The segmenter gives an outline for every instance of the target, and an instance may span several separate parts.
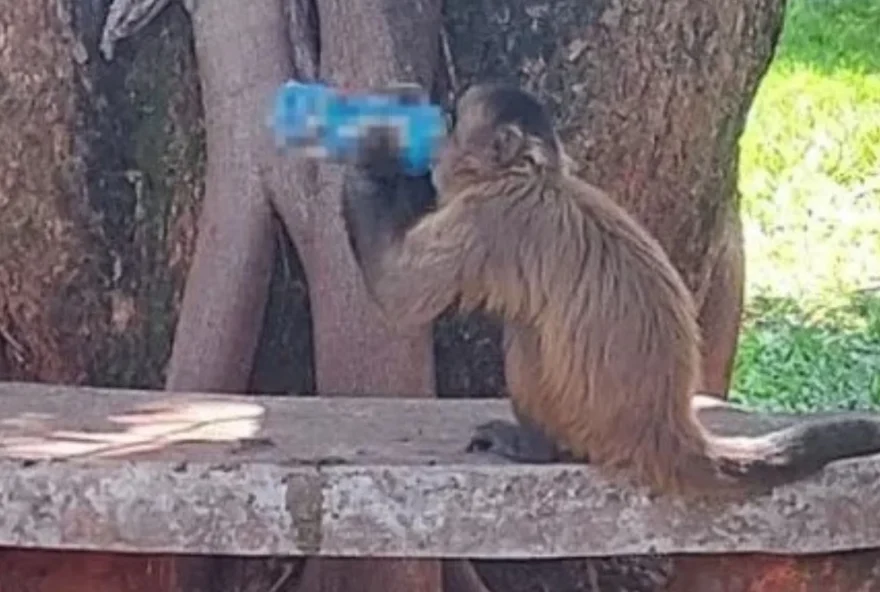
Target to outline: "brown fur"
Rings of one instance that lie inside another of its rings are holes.
[[[457,123],[434,171],[433,180],[438,193],[438,207],[396,235],[381,226],[382,213],[379,205],[347,204],[346,214],[353,244],[372,294],[398,325],[429,323],[457,298],[464,311],[482,307],[505,319],[506,366],[513,405],[518,414],[576,456],[613,472],[624,470],[657,490],[684,493],[761,489],[800,477],[838,458],[880,451],[880,424],[872,417],[833,418],[754,438],[713,437],[696,420],[691,400],[701,381],[700,334],[693,298],[661,247],[638,223],[604,193],[567,172],[567,158],[547,116],[536,101],[521,91],[490,84],[469,89],[458,105]]]

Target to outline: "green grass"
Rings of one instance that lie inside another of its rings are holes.
[[[750,303],[747,329],[741,337],[735,371],[736,398],[755,408],[800,411],[841,408],[850,409],[866,409],[880,407],[880,299],[873,297],[856,297],[844,305],[832,306],[821,303],[810,309],[795,300],[783,298],[757,298]]]
[[[747,248],[747,313],[734,373],[734,398],[756,407],[794,410],[880,407],[880,3],[876,0],[790,0],[785,25],[773,64],[761,84],[741,141],[740,181]]]

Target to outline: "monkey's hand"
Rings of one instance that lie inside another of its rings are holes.
[[[404,169],[401,157],[401,147],[393,129],[388,127],[372,127],[365,131],[361,147],[354,159],[353,164],[372,177],[387,180],[391,180],[404,175]]]
[[[342,215],[349,242],[357,261],[367,275],[376,272],[380,261],[393,247],[401,242],[406,232],[422,217],[434,207],[436,201],[428,178],[406,177],[395,173],[396,164],[387,160],[380,151],[366,154],[356,170],[346,176],[342,207]]]
[[[573,460],[572,455],[560,448],[541,431],[537,428],[525,423],[521,424],[503,420],[492,420],[476,427],[475,431],[467,447],[467,452],[486,452],[513,461],[523,463],[542,463],[565,462]]]
[[[372,299],[384,310],[388,319],[398,326],[419,326],[433,321],[454,299],[459,289],[462,244],[466,244],[462,234],[466,229],[447,213],[432,211],[434,198],[429,179],[403,176],[383,178],[361,170],[346,176],[346,187],[343,193],[342,213],[351,249]]]

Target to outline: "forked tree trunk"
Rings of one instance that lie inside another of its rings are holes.
[[[310,25],[318,29],[305,39],[292,39],[296,51],[291,53],[280,3],[264,1],[243,5],[235,0],[196,4],[192,18],[207,124],[207,191],[192,268],[188,278],[166,384],[168,390],[241,391],[247,389],[267,294],[273,248],[270,231],[274,204],[290,236],[299,248],[310,295],[315,361],[315,382],[318,393],[431,395],[434,389],[429,327],[401,337],[385,324],[363,287],[338,215],[342,191],[352,191],[339,168],[279,159],[271,149],[271,136],[263,126],[272,93],[287,78],[315,73],[340,85],[368,87],[412,78],[429,88],[435,66],[439,9],[424,0],[401,12],[384,0],[367,0],[353,5],[333,0],[319,2],[316,19],[307,19],[311,8],[301,3],[293,5],[291,24],[299,31]],[[305,592],[359,589],[368,592],[441,592],[440,565],[437,561],[312,559],[306,562],[300,589]],[[187,572],[207,568],[192,561],[179,562]]]
[[[434,86],[439,100],[475,81],[493,78],[518,80],[548,103],[582,175],[615,195],[659,237],[703,306],[708,390],[724,391],[738,326],[742,265],[735,190],[738,136],[759,80],[770,59],[781,24],[783,0],[671,0],[667,2],[444,0],[442,44],[430,27],[432,3],[420,0],[409,23],[390,18],[401,3],[323,1],[313,5],[292,0],[287,23],[275,3],[198,2],[195,16],[196,44],[184,11],[175,2],[131,42],[120,43],[114,61],[106,64],[96,53],[104,3],[0,0],[0,225],[0,368],[7,378],[125,386],[162,387],[187,270],[190,280],[190,307],[178,331],[195,339],[179,341],[167,381],[170,387],[227,390],[431,393],[434,372],[440,396],[496,395],[504,391],[498,327],[476,315],[466,320],[443,319],[434,331],[435,372],[426,335],[393,336],[374,318],[344,242],[336,209],[343,181],[330,166],[310,171],[273,158],[257,136],[264,107],[222,93],[233,89],[256,97],[288,75],[325,76],[337,83],[367,85],[402,78]],[[503,562],[481,567],[496,590],[585,590],[590,581],[645,590],[658,589],[665,573],[660,561]],[[197,235],[209,252],[233,246],[242,259],[203,260],[190,269]],[[412,590],[438,578],[435,562],[413,564]],[[226,582],[250,580],[255,589],[269,589],[241,564],[227,563]],[[207,200],[203,203],[206,149],[202,128],[202,93],[214,120],[209,120]],[[228,52],[243,35],[258,40],[248,51]],[[195,55],[203,77],[226,90],[199,86]],[[293,231],[296,250],[281,230],[280,219]],[[203,204],[207,221],[195,223]],[[294,27],[288,44],[284,24]]]

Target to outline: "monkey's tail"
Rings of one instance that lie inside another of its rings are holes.
[[[714,488],[753,489],[768,489],[806,477],[820,470],[833,461],[880,452],[880,417],[840,417],[811,420],[760,436],[750,437],[730,437],[705,434],[705,454],[709,463],[696,462],[692,466],[700,475],[692,475],[698,483],[706,479],[705,469],[710,467],[714,474],[708,481],[715,481]]]

